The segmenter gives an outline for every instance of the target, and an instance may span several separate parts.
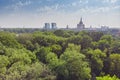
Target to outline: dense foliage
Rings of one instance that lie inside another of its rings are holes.
[[[116,76],[110,77],[108,74],[107,76],[99,77],[97,77],[97,80],[119,80]]]
[[[0,32],[0,80],[97,80],[119,80],[120,76],[120,38],[118,37],[113,36],[109,34],[105,34],[101,32],[87,32],[83,31],[79,32],[69,31],[59,30],[55,30],[57,31],[39,31],[31,33],[19,33],[19,34],[8,32]]]

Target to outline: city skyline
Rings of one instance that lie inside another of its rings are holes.
[[[60,28],[65,28],[68,24],[70,28],[75,28],[79,22],[81,17],[83,18],[83,21],[85,25],[87,28],[91,26],[95,27],[99,27],[103,25],[112,27],[113,28],[119,28],[120,26],[120,0],[0,0],[0,26],[3,27],[13,28],[16,27],[16,28],[20,27],[41,28],[44,26],[44,23],[50,23],[54,22],[57,23],[57,27]]]

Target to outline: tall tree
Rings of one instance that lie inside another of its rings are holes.
[[[63,72],[65,72],[63,74],[61,73],[64,78],[62,79],[65,80],[73,80],[73,79],[77,80],[81,80],[90,79],[91,75],[90,77],[90,69],[88,64],[86,60],[85,61],[85,56],[83,54],[79,53],[80,49],[80,47],[72,44],[69,44],[68,47],[64,53],[65,54],[62,54],[60,58],[63,62],[64,60],[64,66],[63,70],[64,68]],[[60,80],[62,80],[61,78]]]
[[[102,71],[104,64],[103,66],[103,61],[106,56],[107,55],[100,50],[98,49],[93,50],[92,49],[88,50],[88,52],[86,54],[88,60],[89,60],[91,68],[92,73],[93,77],[95,74],[95,76],[99,76]]]
[[[110,68],[110,73],[111,75],[115,75],[119,77],[120,79],[120,54],[111,54],[110,57],[111,62],[110,65],[111,63]]]

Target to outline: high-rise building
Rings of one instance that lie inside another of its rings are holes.
[[[55,23],[51,23],[51,29],[57,29],[57,24]]]
[[[50,24],[49,23],[45,23],[44,29],[50,29]]]
[[[85,29],[85,25],[83,24],[82,17],[80,21],[78,25],[77,23],[77,29]]]

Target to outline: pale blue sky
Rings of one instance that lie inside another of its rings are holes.
[[[71,28],[76,27],[77,23],[79,23],[80,18],[83,17],[83,20],[87,28],[88,27],[91,25],[94,27],[97,27],[101,25],[104,25],[112,27],[120,27],[120,0],[0,0],[0,26],[3,27],[39,27],[43,27],[45,22],[50,22],[48,23],[55,22],[56,22],[59,28],[60,27],[66,27],[66,25],[69,25]]]

